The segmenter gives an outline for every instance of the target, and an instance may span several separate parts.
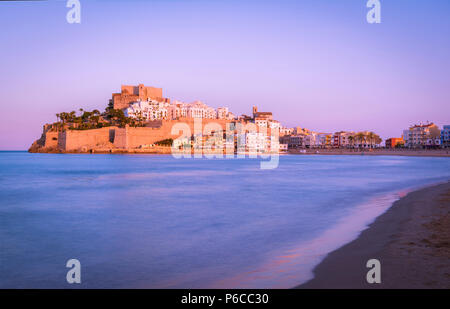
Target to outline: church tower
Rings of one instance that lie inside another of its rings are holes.
[[[256,117],[257,111],[257,107],[255,106],[254,105],[252,110],[253,112],[253,117]]]

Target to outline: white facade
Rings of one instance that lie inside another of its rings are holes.
[[[238,152],[245,152],[243,151],[252,152],[263,152],[267,150],[270,142],[270,137],[263,133],[251,132],[247,133],[238,135]]]
[[[229,111],[227,107],[219,107],[217,110],[217,119],[227,119],[227,117],[229,113]]]
[[[328,145],[326,145],[327,140],[327,136],[331,135],[327,133],[320,133],[316,135],[315,142],[315,146],[318,147],[324,147]]]
[[[275,120],[272,120],[268,122],[270,123],[268,124],[272,131],[273,130],[278,131],[279,134],[281,126],[280,122],[279,122]]]
[[[129,107],[124,109],[125,116],[135,118],[141,117],[145,120],[160,120],[165,119],[192,118],[217,119],[234,119],[234,115],[228,111],[228,108],[224,107],[218,108],[217,112],[214,108],[208,106],[200,101],[196,101],[192,103],[186,103],[174,100],[172,103],[160,102],[153,100],[146,101],[140,101],[131,103]]]
[[[312,148],[314,148],[316,144],[316,134],[311,134],[306,136],[305,137],[303,142],[305,146],[305,147]]]
[[[289,135],[293,134],[294,129],[293,128],[289,128],[281,126],[280,127],[280,136]]]
[[[196,101],[187,105],[187,112],[188,118],[199,118],[212,119],[216,119],[216,112],[213,108],[206,105],[200,101]]]
[[[144,120],[154,120],[167,119],[169,115],[169,103],[164,102],[160,102],[153,100],[147,101],[140,101],[132,103],[130,105],[128,108],[124,109],[124,115],[127,117],[137,118],[141,118]]]
[[[437,146],[441,144],[440,137],[440,131],[437,126],[432,123],[431,124],[419,125],[415,125],[409,128],[409,130],[403,130],[403,138],[405,142],[405,147],[416,147],[433,146]]]
[[[268,126],[268,120],[265,118],[256,118],[255,120],[255,124],[259,127],[263,128],[267,128]]]

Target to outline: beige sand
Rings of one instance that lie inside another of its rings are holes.
[[[370,149],[366,150],[350,149],[292,149],[287,153],[291,154],[302,155],[362,155],[403,156],[416,156],[439,157],[450,157],[450,149],[430,149],[426,150],[404,149]]]
[[[450,182],[438,185],[412,192],[399,200],[385,213],[379,217],[355,240],[328,255],[314,270],[315,278],[304,284],[298,288],[441,288],[450,289]],[[373,257],[381,262],[381,284],[369,284],[366,280],[367,271],[366,262]]]

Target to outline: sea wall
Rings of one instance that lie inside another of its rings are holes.
[[[226,120],[208,119],[204,119],[196,122],[192,119],[184,119],[186,120],[168,121],[163,121],[160,127],[155,128],[151,127],[134,127],[118,128],[115,130],[114,147],[130,149],[138,148],[144,145],[154,144],[156,142],[166,139],[175,139],[183,135],[187,136],[191,136],[197,133],[214,130],[218,131],[221,130],[226,130],[226,125],[230,122]]]
[[[45,132],[44,135],[45,136],[44,141],[44,147],[47,148],[55,148],[55,150],[58,146],[58,132],[55,132],[51,131],[49,132]]]
[[[111,127],[106,127],[98,129],[84,130],[66,130],[61,132],[49,131],[43,133],[44,142],[40,144],[40,151],[44,151],[48,150],[64,152],[86,152],[122,150],[131,150],[147,148],[159,141],[167,139],[175,139],[181,136],[191,137],[193,135],[202,133],[209,134],[213,131],[226,131],[229,120],[215,119],[185,119],[163,121],[148,127],[132,127],[126,126],[125,128]]]
[[[62,151],[85,151],[99,147],[103,147],[113,142],[114,134],[116,127],[106,127],[104,128],[88,130],[68,130],[58,133],[58,149]]]

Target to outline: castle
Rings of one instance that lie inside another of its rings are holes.
[[[156,149],[156,145],[162,141],[179,139],[182,132],[186,136],[187,143],[199,137],[204,140],[220,144],[230,144],[233,149],[237,141],[230,141],[225,139],[221,133],[219,137],[217,132],[224,132],[230,129],[236,134],[240,134],[239,139],[247,148],[265,151],[271,148],[272,140],[267,134],[271,135],[273,131],[279,132],[280,123],[272,119],[272,112],[258,112],[257,107],[253,106],[253,117],[236,117],[225,107],[220,107],[216,110],[199,101],[188,103],[177,101],[171,102],[169,98],[164,98],[162,88],[150,87],[141,84],[137,86],[121,85],[121,93],[113,93],[109,103],[110,108],[123,111],[126,118],[144,119],[140,126],[121,125],[108,123],[107,118],[108,109],[101,117],[106,126],[83,129],[77,129],[81,123],[74,123],[74,120],[45,125],[41,138],[32,145],[29,151],[36,152],[138,152],[148,147]],[[176,127],[181,124],[184,129],[180,132]],[[265,133],[258,132],[261,128]],[[244,128],[242,133],[239,128]],[[278,145],[278,137],[275,141]]]
[[[128,108],[131,103],[139,101],[143,101],[154,100],[159,102],[170,103],[170,99],[164,98],[162,92],[162,88],[158,88],[145,86],[142,83],[137,86],[121,85],[121,93],[113,93],[110,102],[114,109],[121,109]]]

